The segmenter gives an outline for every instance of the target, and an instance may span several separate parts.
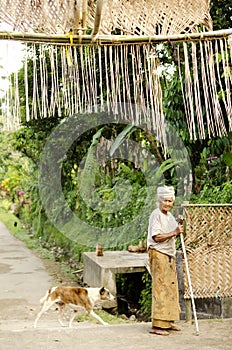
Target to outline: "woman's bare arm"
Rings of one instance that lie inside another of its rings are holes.
[[[179,225],[175,230],[170,232],[166,234],[159,234],[152,237],[155,242],[157,243],[161,243],[173,237],[177,237],[181,232],[182,234],[184,230],[184,226],[183,225]]]

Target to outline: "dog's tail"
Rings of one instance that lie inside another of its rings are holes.
[[[51,289],[50,289],[48,290],[47,290],[46,294],[40,299],[40,303],[42,306],[47,299],[51,291]]]

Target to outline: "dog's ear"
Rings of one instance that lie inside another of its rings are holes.
[[[102,295],[103,295],[105,290],[105,289],[106,288],[102,287],[99,292],[101,296]]]

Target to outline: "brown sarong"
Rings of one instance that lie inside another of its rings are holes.
[[[176,270],[175,259],[158,251],[154,249],[149,249],[149,254],[150,266],[152,278],[152,326],[164,328],[169,328],[171,322],[179,320],[180,312],[179,302],[178,283],[177,279]]]

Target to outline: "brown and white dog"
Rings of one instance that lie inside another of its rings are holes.
[[[81,308],[85,310],[88,314],[92,316],[99,321],[102,325],[107,325],[107,323],[103,321],[101,317],[96,314],[93,310],[95,304],[99,302],[106,301],[111,301],[115,300],[114,296],[104,287],[100,288],[90,288],[76,287],[62,286],[58,286],[52,288],[47,291],[44,297],[39,302],[43,305],[41,310],[38,314],[35,320],[34,325],[35,329],[38,321],[43,314],[49,310],[52,306],[56,304],[59,309],[59,315],[58,319],[61,325],[64,326],[62,319],[65,307],[67,304],[73,310],[73,314],[70,318],[69,325],[70,329],[72,327],[72,323],[76,316],[76,311]]]

